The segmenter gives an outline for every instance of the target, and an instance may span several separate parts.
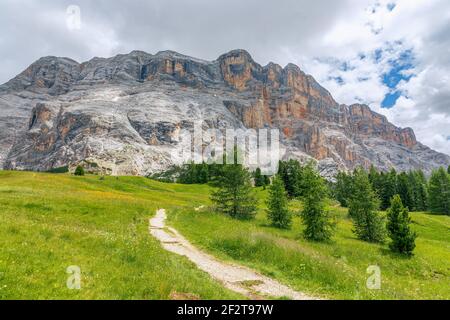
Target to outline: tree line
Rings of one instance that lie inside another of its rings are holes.
[[[418,170],[398,173],[393,169],[387,173],[378,171],[372,166],[368,173],[368,178],[372,188],[380,201],[380,209],[387,210],[391,204],[391,199],[398,194],[402,202],[410,211],[429,211],[437,213],[450,214],[450,167],[446,170],[442,168],[433,171],[431,176],[428,180],[422,170]],[[336,183],[332,185],[332,192],[343,207],[348,207],[353,194],[358,191],[355,184],[357,177],[357,169],[352,173],[340,172],[336,178]]]
[[[192,162],[179,166],[174,166],[168,170],[151,176],[150,178],[165,182],[175,182],[183,184],[206,184],[214,182],[219,177],[223,175],[223,171],[225,167],[223,164],[212,163],[210,164],[204,162],[199,164]],[[266,175],[263,175],[260,168],[257,168],[251,175],[252,180],[255,187],[267,187],[270,183],[270,177]]]
[[[302,199],[303,209],[299,213],[304,225],[303,237],[311,241],[328,241],[335,231],[335,219],[326,207],[326,199],[334,197],[344,206],[349,208],[349,216],[353,224],[353,231],[357,238],[363,241],[384,244],[386,237],[390,238],[389,248],[394,252],[411,256],[415,246],[416,233],[410,229],[411,219],[409,215],[410,210],[422,210],[429,208],[447,214],[445,203],[449,200],[450,168],[446,171],[442,168],[434,172],[428,181],[422,171],[417,171],[397,174],[394,170],[388,173],[378,172],[373,168],[368,172],[360,168],[355,170],[352,174],[340,173],[336,182],[331,184],[321,177],[312,164],[302,166],[297,160],[281,161],[278,173],[271,179],[266,206],[267,217],[273,226],[279,228],[291,228],[293,215],[288,206],[290,199]],[[247,169],[239,165],[226,166],[222,178],[217,181],[216,189],[211,198],[218,211],[240,219],[253,219],[257,210],[257,200],[250,182],[251,176]],[[380,210],[388,210],[385,216]]]
[[[353,231],[357,238],[363,241],[378,243],[385,242],[386,236],[390,238],[389,246],[392,251],[407,255],[411,255],[415,247],[416,234],[410,228],[411,221],[409,211],[429,211],[450,214],[450,167],[446,170],[442,168],[434,171],[429,180],[421,170],[397,173],[394,169],[387,173],[378,171],[373,167],[368,171],[361,168],[355,169],[352,173],[340,172],[336,178],[336,182],[330,183],[320,176],[313,164],[302,165],[297,160],[280,161],[278,173],[271,177],[262,175],[259,168],[252,173],[241,164],[198,164],[190,163],[178,168],[176,181],[180,183],[195,184],[207,183],[214,187],[211,198],[216,211],[237,219],[254,219],[258,209],[258,200],[253,186],[269,187],[268,196],[265,206],[267,217],[273,227],[291,229],[293,213],[289,208],[289,201],[293,199],[301,199],[304,208],[298,213],[304,225],[303,237],[311,241],[329,241],[335,232],[336,219],[326,207],[327,199],[334,198],[344,207],[349,208],[348,213],[353,225]],[[386,215],[382,214],[381,210],[387,210]]]

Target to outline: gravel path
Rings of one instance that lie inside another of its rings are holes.
[[[193,246],[182,236],[174,229],[165,226],[166,214],[165,209],[159,209],[154,218],[150,219],[150,233],[161,242],[163,248],[169,251],[186,257],[194,263],[200,269],[208,273],[215,279],[221,282],[227,288],[242,294],[252,299],[277,298],[285,297],[296,300],[314,300],[318,299],[296,291],[272,279],[262,275],[246,267],[236,265],[220,261],[214,257],[199,250]]]

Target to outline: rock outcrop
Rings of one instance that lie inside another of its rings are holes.
[[[43,170],[65,166],[72,167],[78,163],[88,163],[99,171],[108,174],[144,175],[164,169],[177,161],[173,155],[179,149],[178,138],[182,129],[191,129],[193,122],[201,121],[204,128],[279,128],[285,158],[295,158],[305,161],[314,158],[323,174],[328,176],[340,170],[373,165],[384,171],[393,168],[404,170],[419,168],[429,172],[434,168],[450,164],[450,157],[432,150],[417,141],[412,128],[401,129],[392,124],[383,116],[374,112],[367,105],[355,104],[350,106],[338,104],[327,90],[293,64],[282,67],[273,63],[263,66],[256,63],[246,51],[234,50],[213,61],[204,61],[169,51],[160,52],[154,55],[139,51],[110,58],[95,58],[82,64],[67,58],[48,57],[41,58],[16,77],[0,87],[0,165],[6,169]]]

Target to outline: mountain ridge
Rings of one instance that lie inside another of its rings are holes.
[[[318,160],[323,175],[330,175],[339,170],[350,170],[357,166],[367,167],[373,164],[381,170],[395,168],[399,170],[422,169],[429,173],[433,168],[450,164],[450,157],[432,150],[418,142],[412,129],[396,127],[382,115],[361,104],[346,105],[337,103],[328,90],[294,64],[287,64],[284,68],[272,61],[264,67],[255,62],[246,50],[236,49],[222,55],[212,62],[191,57],[172,51],[160,51],[154,55],[141,51],[134,51],[109,58],[95,58],[81,63],[66,57],[42,57],[17,76],[0,86],[0,164],[6,169],[35,170],[47,170],[53,167],[67,165],[72,166],[81,162],[95,163],[102,172],[113,174],[130,174],[143,175],[163,169],[172,164],[170,153],[177,149],[177,131],[192,127],[185,122],[203,119],[206,127],[222,129],[229,127],[258,129],[265,128],[279,128],[282,133],[282,145],[285,158],[294,158],[304,161],[313,158]],[[100,152],[95,146],[100,140],[103,148]],[[127,155],[126,149],[134,150]],[[14,128],[14,137],[9,133]]]

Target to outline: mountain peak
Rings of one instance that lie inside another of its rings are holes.
[[[418,143],[412,129],[396,127],[383,116],[372,111],[367,105],[357,104],[347,106],[338,104],[329,92],[311,76],[306,74],[296,64],[288,64],[284,68],[272,62],[263,67],[255,62],[247,50],[237,49],[224,54],[214,61],[201,60],[168,50],[159,52],[154,55],[141,51],[134,51],[109,58],[95,58],[81,64],[69,58],[43,57],[0,88],[0,164],[10,169],[47,170],[55,166],[71,165],[84,161],[95,163],[100,170],[117,174],[145,174],[174,164],[168,151],[178,153],[177,136],[181,129],[191,129],[190,123],[202,120],[207,128],[279,129],[282,148],[285,152],[284,158],[314,159],[329,172],[373,165],[382,170],[388,170],[393,167],[400,171],[419,168],[429,172],[435,167],[450,165],[450,158]],[[13,128],[18,128],[14,135],[6,134]]]
[[[221,60],[232,57],[237,58],[242,58],[246,59],[250,61],[253,61],[253,59],[249,52],[243,49],[235,49],[221,55],[217,60]]]

